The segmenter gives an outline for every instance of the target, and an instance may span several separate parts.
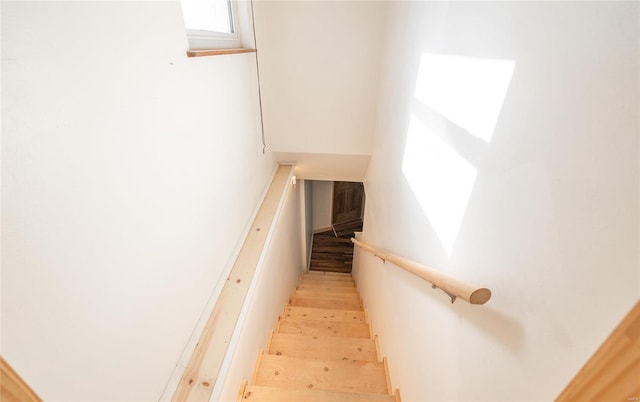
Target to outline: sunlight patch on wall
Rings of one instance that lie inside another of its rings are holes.
[[[457,125],[465,129],[472,135],[490,143],[515,67],[515,60],[489,59],[429,53],[423,53],[421,57],[414,96],[419,100]]]
[[[450,256],[472,191],[477,174],[477,169],[456,152],[437,135],[413,115],[410,121],[402,166],[402,171],[427,217],[432,225],[448,255]]]

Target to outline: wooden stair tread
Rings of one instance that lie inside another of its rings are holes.
[[[310,307],[327,309],[346,310],[363,310],[363,304],[358,300],[347,300],[343,299],[339,300],[325,298],[321,298],[292,296],[290,299],[290,305],[293,306]]]
[[[312,258],[310,262],[310,267],[315,269],[322,268],[338,268],[342,269],[343,268],[347,269],[352,267],[352,262],[347,258],[328,261],[329,260],[320,260]]]
[[[332,229],[323,233],[318,233],[314,234],[314,240],[320,243],[345,244],[351,244],[350,239],[344,238],[335,237],[335,234]]]
[[[328,284],[341,283],[345,282],[348,283],[355,284],[355,280],[349,276],[332,276],[324,275],[322,276],[318,275],[314,275],[304,274],[301,278],[300,282],[308,281],[313,282],[330,283]]]
[[[349,281],[335,281],[320,279],[303,278],[299,283],[301,285],[313,286],[330,287],[350,287],[355,288],[355,282]]]
[[[333,273],[324,272],[318,271],[311,271],[306,273],[306,275],[316,276],[325,277],[323,276],[330,277],[345,277],[352,278],[351,274]]]
[[[349,275],[327,275],[327,272],[322,274],[303,274],[301,279],[307,279],[319,281],[344,281],[352,283],[355,283],[354,279]]]
[[[311,266],[311,268],[309,269],[316,270],[327,272],[346,273],[351,272],[351,266],[346,267],[317,267]]]
[[[332,260],[327,260],[319,258],[312,257],[310,261],[310,267],[339,267],[352,268],[352,259],[348,257],[341,258],[337,258]]]
[[[312,254],[314,250],[320,250],[324,247],[341,247],[345,249],[352,249],[353,245],[349,238],[337,238],[334,236],[328,237],[330,236],[314,236],[314,239],[312,249]]]
[[[322,246],[318,246],[313,250],[312,255],[313,256],[321,257],[331,259],[337,256],[336,254],[340,256],[346,255],[353,256],[353,248],[343,245],[326,245]]]
[[[310,261],[310,269],[317,269],[321,267],[352,268],[352,258],[346,256],[346,257],[329,260],[318,258],[312,257]]]
[[[312,260],[311,271],[303,274],[294,292],[279,319],[275,330],[271,334],[266,354],[261,352],[254,371],[252,385],[243,384],[237,401],[254,401],[293,402],[298,401],[317,402],[324,401],[365,402],[400,402],[399,391],[393,396],[386,358],[379,361],[377,338],[373,337],[356,284],[350,273],[350,261],[341,261],[341,257],[336,257],[333,261],[323,260],[323,253],[316,253],[320,260]]]
[[[333,287],[329,285],[305,284],[299,284],[295,289],[302,290],[311,290],[320,292],[324,292],[328,294],[333,293],[348,293],[359,294],[356,287]]]
[[[370,339],[370,328],[368,324],[363,322],[328,322],[321,320],[295,319],[282,319],[278,324],[277,329],[277,333],[294,334],[314,336],[325,336]]]
[[[280,388],[252,385],[248,385],[245,390],[241,400],[251,402],[253,401],[258,402],[266,401],[277,402],[325,402],[329,401],[342,402],[395,402],[396,398],[392,395],[364,393],[338,392],[304,388],[298,388],[294,389],[286,388]]]
[[[293,296],[297,297],[310,298],[326,299],[335,300],[342,300],[355,301],[360,302],[361,300],[359,293],[355,292],[330,292],[314,289],[305,288],[301,289],[295,289]]]
[[[331,309],[310,307],[289,306],[288,304],[283,314],[283,318],[313,320],[324,321],[328,323],[338,321],[354,323],[365,323],[365,315],[363,311]]]
[[[254,377],[254,384],[267,386],[297,388],[307,388],[345,392],[361,392],[385,394],[389,394],[384,364],[377,362],[367,362],[350,360],[344,361],[307,360],[284,356],[270,355],[263,355],[259,361],[259,365]]]
[[[280,355],[304,359],[325,360],[353,360],[377,362],[377,356],[375,340],[371,339],[334,337],[326,336],[314,336],[294,334],[273,333],[267,353],[274,355]]]
[[[363,220],[360,218],[353,219],[333,224],[332,227],[334,233],[336,237],[346,237],[350,238],[350,237],[354,236],[355,232],[362,231],[363,225]]]
[[[340,263],[344,263],[346,262],[351,263],[353,259],[353,254],[351,251],[342,249],[326,249],[328,250],[319,251],[312,253],[311,260],[314,261],[335,261]]]

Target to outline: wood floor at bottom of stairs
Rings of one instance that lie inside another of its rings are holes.
[[[399,401],[398,395],[394,395],[363,393],[338,392],[308,389],[301,389],[281,388],[250,385],[245,388],[239,397],[239,401],[253,401],[260,402],[264,401],[281,402],[325,402],[329,401],[336,402],[395,402]]]

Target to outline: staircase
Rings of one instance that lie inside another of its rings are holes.
[[[386,359],[380,360],[377,341],[377,336],[373,336],[354,281],[349,274],[322,272],[304,274],[269,339],[266,353],[260,352],[251,383],[242,385],[237,401],[341,401],[358,402],[371,401],[400,402],[400,397],[398,389],[393,395]]]

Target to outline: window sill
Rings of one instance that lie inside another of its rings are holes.
[[[248,48],[235,48],[231,49],[220,49],[198,50],[187,50],[187,57],[194,57],[213,56],[244,53],[249,53],[256,52],[256,49]]]

